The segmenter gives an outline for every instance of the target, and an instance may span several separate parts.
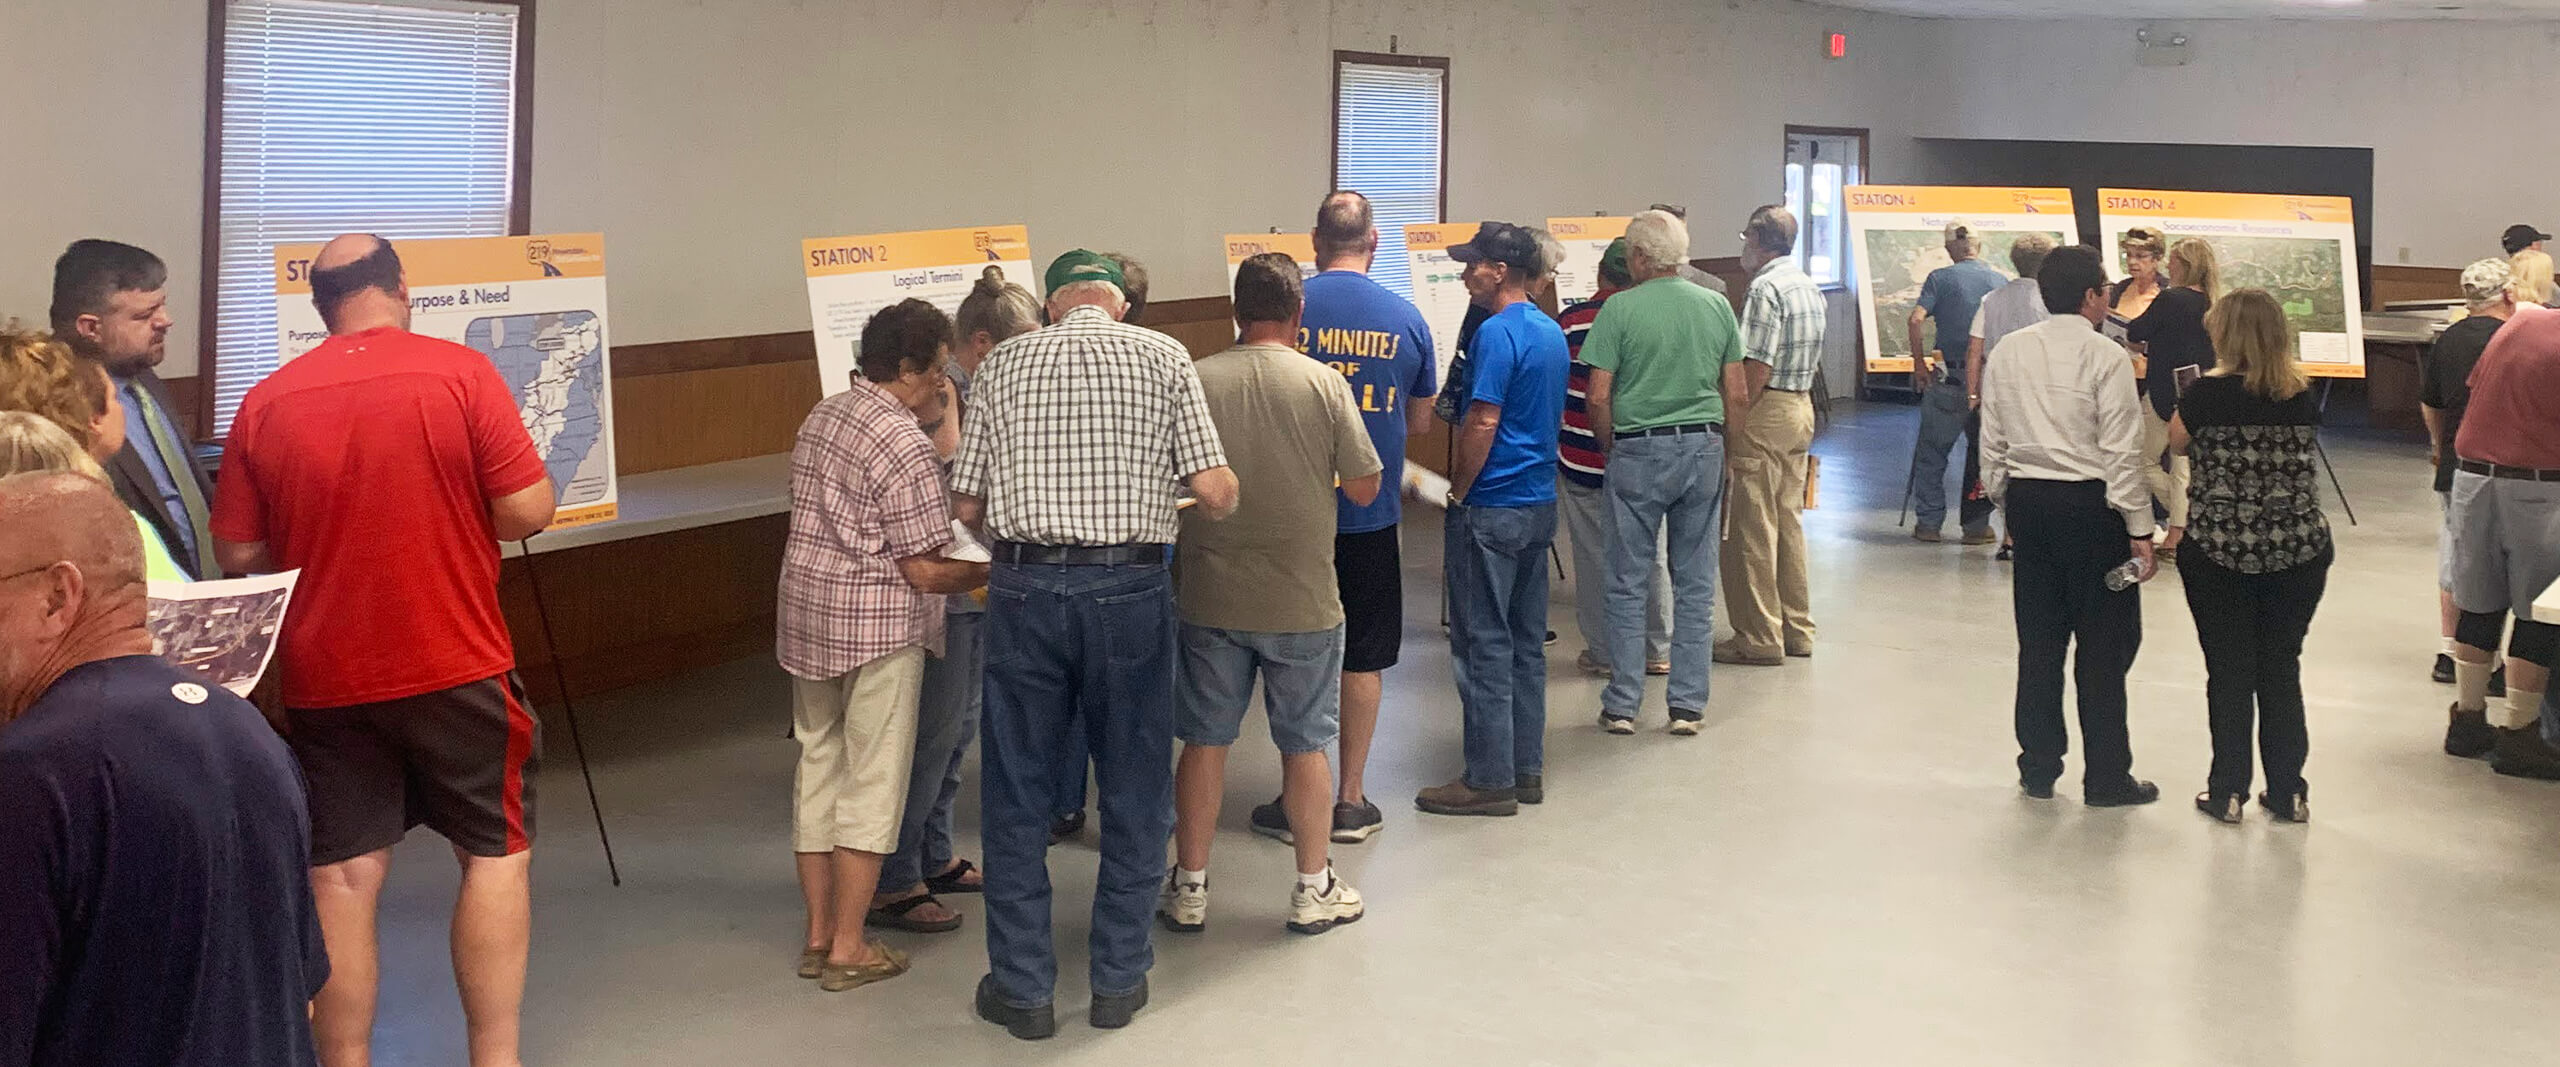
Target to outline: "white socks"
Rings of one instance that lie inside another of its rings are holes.
[[[1206,869],[1196,871],[1183,869],[1177,865],[1176,869],[1175,880],[1178,885],[1191,888],[1205,888],[1206,882]]]
[[[2457,658],[2455,664],[2457,695],[2456,707],[2461,710],[2475,711],[2485,709],[2490,679],[2495,669],[2494,662],[2475,663]]]
[[[1324,870],[1313,874],[1299,873],[1297,877],[1299,885],[1307,889],[1312,893],[1320,895],[1329,888],[1333,880],[1330,865]]]
[[[2504,715],[2494,724],[2507,729],[2523,729],[2537,726],[2544,697],[2544,692],[2524,690],[2513,685],[2512,676],[2505,701]]]
[[[2455,653],[2457,642],[2453,636],[2444,636],[2442,640],[2440,651],[2443,655],[2451,656]]]

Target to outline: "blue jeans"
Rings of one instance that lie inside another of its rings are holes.
[[[1551,502],[1519,508],[1451,506],[1444,525],[1453,670],[1462,705],[1466,785],[1483,790],[1515,788],[1517,774],[1542,774],[1546,671],[1544,640],[1548,610],[1548,552],[1556,532],[1556,506]]]
[[[1101,853],[1090,936],[1091,989],[1099,996],[1133,993],[1152,965],[1151,920],[1172,823],[1173,681],[1176,627],[1167,568],[1162,564],[1071,566],[997,564],[991,570],[982,745],[982,819],[988,957],[997,992],[1014,1007],[1038,1007],[1053,1002],[1056,968],[1047,859],[1057,757],[1079,722],[1097,770]]]
[[[1947,511],[1945,478],[1952,450],[1959,438],[1966,440],[1969,449],[1960,519],[1965,534],[1979,534],[1989,528],[1989,502],[1974,500],[1973,480],[1978,477],[1978,440],[1970,434],[1972,410],[1967,395],[1967,386],[1960,382],[1943,382],[1932,385],[1921,401],[1921,418],[1914,460],[1914,511],[1917,529],[1934,530],[1941,528]]]
[[[985,614],[970,612],[948,614],[944,655],[927,659],[919,694],[915,752],[897,850],[885,858],[879,886],[888,892],[914,886],[949,867],[953,859],[952,810],[960,786],[962,765],[970,738],[977,732],[983,691]]]
[[[1607,483],[1610,528],[1608,609],[1612,676],[1602,695],[1603,714],[1617,718],[1635,718],[1644,692],[1645,587],[1654,567],[1658,541],[1667,553],[1673,604],[1668,705],[1675,717],[1694,718],[1708,704],[1714,605],[1720,555],[1718,514],[1723,500],[1724,440],[1717,432],[1696,432],[1670,436],[1617,438],[1610,451]]]

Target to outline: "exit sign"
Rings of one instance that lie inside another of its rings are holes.
[[[1827,58],[1835,60],[1846,58],[1848,49],[1848,40],[1846,34],[1834,32],[1827,35],[1825,54]]]

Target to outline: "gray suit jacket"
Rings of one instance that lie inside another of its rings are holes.
[[[182,551],[187,535],[193,533],[193,517],[172,513],[160,493],[146,463],[135,449],[154,447],[148,439],[134,440],[129,436],[125,447],[106,464],[115,492],[130,508],[150,522],[161,536],[180,568],[197,580],[221,577],[212,561],[212,545],[198,545],[200,558],[190,558]],[[157,406],[168,425],[183,433],[185,421],[179,418],[166,384],[147,368],[134,379]],[[189,446],[186,473],[194,477],[209,508],[214,489],[200,460]]]

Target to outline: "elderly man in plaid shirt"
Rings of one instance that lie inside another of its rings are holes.
[[[1006,341],[989,355],[972,384],[972,408],[950,478],[957,515],[993,538],[982,740],[982,829],[990,970],[976,991],[976,1012],[1024,1040],[1052,1036],[1056,962],[1047,867],[1054,756],[1079,718],[1092,752],[1100,798],[1101,854],[1091,932],[1092,1025],[1123,1027],[1147,1000],[1151,921],[1172,819],[1173,682],[1175,626],[1166,554],[1175,537],[1177,484],[1186,477],[1205,516],[1222,519],[1237,506],[1237,490],[1189,354],[1170,337],[1119,321],[1127,300],[1120,266],[1109,257],[1079,249],[1059,257],[1046,271],[1050,327]]]
[[[1754,272],[1741,318],[1748,421],[1734,432],[1729,455],[1728,535],[1722,547],[1722,575],[1733,638],[1715,648],[1714,659],[1721,663],[1768,666],[1782,663],[1785,656],[1811,656],[1814,633],[1801,517],[1814,415],[1810,393],[1824,342],[1825,304],[1820,289],[1792,258],[1798,223],[1783,205],[1756,208],[1741,234],[1743,267]]]

